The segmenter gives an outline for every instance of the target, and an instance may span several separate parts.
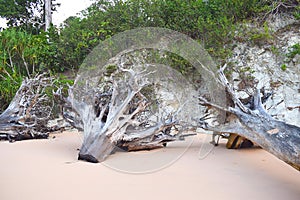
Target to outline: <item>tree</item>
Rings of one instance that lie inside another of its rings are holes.
[[[234,22],[241,21],[250,16],[256,14],[257,9],[264,6],[264,2],[256,0],[236,1],[211,0],[207,2],[191,0],[188,1],[180,0],[117,0],[112,1],[108,0],[98,0],[83,12],[83,18],[73,16],[66,20],[60,35],[62,43],[60,43],[58,51],[62,58],[63,66],[69,69],[77,69],[85,58],[99,42],[118,33],[128,30],[140,27],[158,27],[167,28],[184,33],[194,39],[202,42],[212,55],[219,57],[220,59],[224,59],[230,51],[223,47],[228,44],[233,40],[235,29]]]
[[[48,31],[51,25],[52,21],[52,0],[44,0],[44,14],[45,18],[44,16],[45,20],[45,31]]]
[[[53,44],[49,44],[47,40],[47,36],[45,32],[35,35],[29,33],[25,31],[19,30],[14,27],[10,27],[0,32],[0,86],[1,110],[7,106],[17,91],[24,77],[31,77],[38,73],[45,71],[54,71],[53,66],[54,58],[56,53]]]
[[[60,98],[65,105],[64,116],[73,124],[84,132],[84,139],[79,154],[79,158],[91,162],[101,162],[117,148],[129,150],[150,149],[161,147],[166,143],[176,140],[183,140],[187,135],[183,132],[196,123],[192,120],[200,115],[200,108],[193,97],[197,95],[196,87],[190,83],[196,79],[189,79],[178,71],[170,67],[170,62],[166,62],[168,55],[165,51],[177,54],[181,61],[181,56],[189,60],[194,66],[193,74],[199,82],[207,83],[214,79],[210,70],[215,67],[202,68],[200,63],[210,63],[210,58],[198,43],[182,34],[164,28],[140,28],[121,33],[99,44],[86,59],[80,69],[74,84],[70,89],[68,98]],[[207,84],[209,96],[213,93],[218,94],[217,88],[214,82]],[[154,50],[157,49],[158,55]]]
[[[35,76],[30,79],[26,78],[23,80],[21,85],[15,96],[8,107],[0,116],[0,138],[6,138],[11,141],[28,139],[39,138],[47,138],[49,133],[52,129],[47,126],[48,121],[51,119],[51,115],[53,107],[53,103],[51,98],[47,94],[47,90],[51,88],[53,83],[52,78],[47,77],[44,73],[39,75]]]
[[[53,3],[57,0],[0,0],[0,16],[8,20],[8,26],[19,26],[31,31],[37,32],[41,29],[47,30],[52,21],[51,20],[51,13],[56,10],[56,8],[61,4],[57,3]]]
[[[162,147],[164,142],[172,141],[179,139],[179,135],[172,135],[166,130],[169,130],[178,123],[175,117],[170,113],[166,113],[165,116],[155,116],[153,109],[155,105],[145,92],[146,88],[150,89],[146,79],[146,74],[141,74],[131,69],[118,68],[111,76],[128,76],[128,79],[119,81],[115,77],[112,81],[112,87],[105,93],[99,93],[94,98],[95,102],[94,106],[90,106],[87,102],[83,103],[71,98],[71,103],[80,115],[83,123],[85,137],[79,155],[79,159],[91,162],[101,162],[118,147],[122,149],[131,150],[150,149]],[[85,117],[85,113],[89,113],[89,117]],[[70,97],[74,94],[70,91]]]
[[[258,88],[248,102],[243,103],[237,98],[231,85],[227,80],[223,72],[227,66],[225,65],[219,72],[220,80],[228,94],[228,98],[234,104],[227,106],[221,106],[210,102],[206,99],[202,97],[199,97],[201,104],[206,106],[210,106],[222,112],[226,112],[227,116],[227,120],[223,123],[217,126],[212,126],[203,118],[199,120],[199,125],[206,130],[210,130],[220,134],[224,133],[237,134],[242,136],[250,140],[290,165],[300,171],[300,127],[276,120],[269,115],[262,106],[262,97]]]

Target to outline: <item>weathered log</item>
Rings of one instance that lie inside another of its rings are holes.
[[[81,97],[87,101],[79,101],[73,96],[75,95],[72,87],[69,88],[69,98],[63,98],[58,92],[56,95],[65,105],[65,111],[63,115],[71,123],[84,131],[84,139],[79,154],[78,159],[93,162],[101,162],[117,148],[125,149],[129,151],[138,150],[153,149],[163,147],[166,142],[177,140],[183,140],[185,136],[180,133],[171,135],[169,129],[178,124],[174,114],[167,114],[159,118],[154,116],[150,109],[152,102],[140,91],[149,86],[146,75],[150,73],[142,72],[138,73],[131,69],[124,69],[120,64],[117,70],[111,75],[108,84],[111,87],[104,92],[97,91],[95,87],[93,91],[86,91],[86,97]],[[93,98],[93,102],[86,102]],[[120,76],[124,78],[114,78]]]
[[[246,138],[257,144],[280,159],[297,169],[300,170],[300,127],[276,120],[269,115],[264,109],[262,105],[260,91],[258,88],[253,96],[252,100],[249,105],[244,105],[236,96],[231,85],[226,78],[223,72],[226,66],[219,70],[220,79],[226,90],[230,95],[231,99],[234,103],[234,107],[224,107],[208,102],[205,98],[199,97],[201,104],[211,106],[221,111],[225,111],[230,115],[230,119],[226,122],[217,126],[211,126],[204,120],[199,121],[200,126],[206,130],[210,130],[221,133],[232,133],[237,134]]]
[[[47,127],[47,124],[50,119],[51,112],[53,107],[53,103],[45,91],[47,88],[52,86],[52,80],[44,74],[40,74],[30,79],[29,78],[25,78],[15,96],[8,107],[0,116],[0,137],[12,141],[18,140],[29,139],[47,138],[51,128]]]

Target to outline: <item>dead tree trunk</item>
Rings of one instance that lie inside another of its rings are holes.
[[[78,101],[74,96],[73,88],[69,88],[69,96],[66,100],[59,94],[55,95],[64,102],[66,110],[64,113],[65,118],[78,128],[84,130],[84,139],[80,150],[78,159],[94,163],[101,162],[117,148],[128,150],[152,149],[162,147],[167,142],[184,139],[185,135],[180,134],[172,135],[167,131],[178,123],[174,116],[170,114],[159,118],[155,118],[150,111],[151,101],[140,91],[149,85],[144,72],[138,73],[130,69],[125,69],[119,66],[117,71],[111,75],[112,79],[109,81],[110,87],[104,92],[100,92],[90,91],[86,91],[86,97],[81,97],[82,101]],[[114,78],[114,76],[125,76],[128,78],[122,79]],[[93,102],[88,104],[90,98],[93,98]],[[70,110],[75,111],[70,116]]]
[[[26,78],[22,83],[20,87],[15,96],[8,107],[0,116],[0,138],[10,139],[10,141],[27,139],[40,138],[47,138],[50,130],[47,126],[47,124],[50,119],[50,115],[53,107],[53,103],[46,94],[45,91],[47,87],[51,86],[51,79],[42,74],[43,75],[38,75],[31,79]]]
[[[244,105],[236,96],[231,86],[223,73],[224,68],[220,70],[220,78],[221,82],[225,87],[231,98],[235,106],[226,108],[220,106],[209,102],[205,98],[200,97],[201,104],[212,106],[218,110],[227,112],[231,116],[228,122],[215,127],[210,126],[205,120],[200,120],[201,127],[207,130],[210,130],[221,133],[234,133],[242,136],[254,142],[277,157],[299,170],[300,168],[300,127],[288,124],[274,119],[269,115],[267,114],[262,105],[261,100],[260,91],[256,90],[249,105]]]
[[[52,21],[52,0],[44,0],[44,7],[45,23],[45,31],[48,31],[51,25]]]

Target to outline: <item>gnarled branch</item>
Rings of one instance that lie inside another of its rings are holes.
[[[300,127],[288,124],[274,119],[268,114],[267,114],[262,105],[260,91],[257,89],[253,96],[249,106],[245,106],[236,96],[233,89],[228,82],[223,72],[224,68],[219,70],[220,79],[234,103],[234,107],[225,108],[214,104],[207,101],[203,98],[198,98],[203,105],[208,105],[232,114],[231,118],[224,123],[217,126],[211,126],[206,122],[202,120],[199,123],[204,129],[219,132],[232,133],[240,135],[254,142],[263,148],[294,167],[299,170],[300,168]]]
[[[11,140],[11,141],[18,140],[37,138],[47,138],[49,132],[53,130],[47,126],[53,106],[52,100],[46,95],[45,90],[52,86],[52,79],[44,74],[39,74],[32,78],[25,78],[15,96],[8,107],[0,116],[0,136],[3,138],[7,138]]]

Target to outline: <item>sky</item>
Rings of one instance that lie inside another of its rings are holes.
[[[56,0],[56,3],[61,3],[61,6],[57,8],[57,12],[54,12],[52,18],[53,16],[53,24],[56,25],[60,25],[60,23],[61,23],[70,16],[74,16],[81,11],[87,8],[93,2],[90,0]]]
[[[70,16],[74,16],[81,11],[87,8],[94,1],[90,0],[56,0],[55,4],[56,3],[61,3],[61,6],[57,8],[57,12],[54,12],[52,17],[53,19],[53,24],[58,26],[66,19]],[[0,18],[0,27],[5,27],[6,22],[5,21],[4,19]]]

